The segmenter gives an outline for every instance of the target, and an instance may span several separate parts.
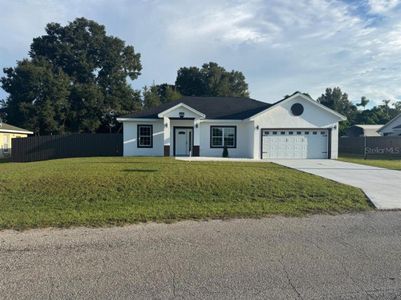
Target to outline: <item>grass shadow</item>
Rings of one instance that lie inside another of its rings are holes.
[[[125,169],[121,171],[126,172],[132,172],[147,173],[157,172],[160,170],[152,169]]]

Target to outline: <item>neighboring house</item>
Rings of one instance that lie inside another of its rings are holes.
[[[394,118],[384,125],[379,131],[380,134],[384,136],[401,136],[401,114],[400,114]]]
[[[380,136],[378,130],[384,126],[382,125],[369,125],[357,124],[350,127],[346,130],[345,135],[348,137],[354,137],[373,136]]]
[[[290,96],[273,104],[267,103],[247,98],[231,97],[184,97],[176,101],[164,104],[151,110],[136,113],[116,119],[123,123],[124,156],[191,156],[221,157],[225,145],[228,149],[229,157],[264,159],[286,158],[290,159],[313,158],[337,158],[338,152],[338,122],[346,119],[342,115],[324,106],[302,93],[297,92]]]
[[[26,137],[30,134],[33,134],[33,132],[20,128],[10,125],[0,121],[0,158],[9,156],[11,153],[11,144],[12,146],[11,140],[14,138],[22,138]]]

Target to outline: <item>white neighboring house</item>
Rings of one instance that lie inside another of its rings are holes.
[[[24,138],[28,136],[33,134],[33,132],[4,123],[0,118],[0,158],[7,157],[9,157],[11,154],[12,143],[12,139],[17,138]]]
[[[338,155],[338,122],[347,119],[340,114],[326,107],[304,94],[297,92],[290,96],[273,104],[267,103],[247,98],[233,97],[184,97],[176,101],[164,104],[151,110],[136,113],[116,119],[123,123],[124,156],[190,156],[221,157],[226,145],[230,157],[260,159],[301,159],[308,158],[315,159],[328,158],[335,159]]]
[[[400,114],[391,120],[378,130],[379,133],[384,136],[401,136],[401,114]]]

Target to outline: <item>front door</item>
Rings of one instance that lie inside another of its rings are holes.
[[[192,145],[193,129],[191,128],[175,128],[175,156],[190,156],[192,151]]]

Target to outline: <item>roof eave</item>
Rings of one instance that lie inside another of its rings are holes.
[[[32,131],[20,130],[5,129],[1,129],[0,127],[0,132],[7,133],[25,134],[35,134]]]
[[[337,116],[339,119],[339,121],[344,121],[348,119],[343,115],[329,108],[314,100],[310,97],[298,92],[289,97],[284,100],[274,104],[268,108],[252,116],[247,119],[249,121],[253,121],[257,117],[272,109],[289,101],[298,96],[300,96],[310,102],[318,106],[324,110],[332,114]]]
[[[132,117],[134,118],[128,117],[121,117],[123,118],[118,118],[116,119],[117,121],[122,123],[123,122],[128,122],[145,121],[155,121],[162,120],[159,118],[138,118]]]

